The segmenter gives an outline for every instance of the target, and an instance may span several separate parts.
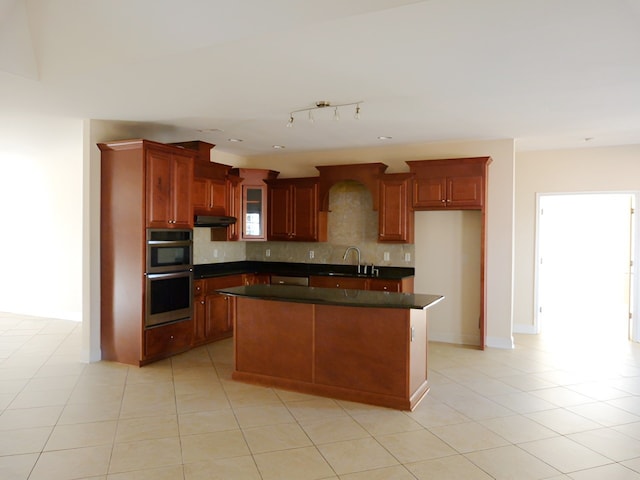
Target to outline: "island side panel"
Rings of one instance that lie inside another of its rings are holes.
[[[314,305],[310,304],[293,303],[237,297],[234,332],[235,356],[235,371],[240,372],[307,382],[312,382],[312,370],[313,314]]]
[[[409,309],[386,309],[316,305],[315,361],[315,380],[316,384],[335,386],[358,391],[391,396],[405,399],[409,398]]]
[[[421,310],[415,309],[411,309],[411,329],[410,356],[410,391],[412,395],[418,397],[411,400],[416,402],[420,400],[420,395],[424,396],[428,390],[427,383],[428,372],[427,357],[427,313],[426,309]]]

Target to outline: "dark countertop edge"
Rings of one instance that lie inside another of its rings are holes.
[[[433,294],[415,294],[357,290],[348,290],[329,288],[273,285],[250,285],[246,286],[232,287],[216,290],[222,294],[246,298],[297,303],[365,308],[413,309],[424,310],[443,300],[445,296]]]
[[[267,273],[277,275],[301,276],[318,275],[328,275],[330,271],[334,276],[356,276],[357,270],[355,265],[301,263],[287,262],[268,262],[247,260],[243,261],[194,265],[194,278],[199,279],[236,274],[251,273]],[[411,267],[399,267],[377,266],[380,274],[376,277],[369,275],[365,278],[398,279],[415,276],[415,269]]]

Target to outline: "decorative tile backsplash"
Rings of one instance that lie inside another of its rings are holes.
[[[356,252],[350,252],[347,258],[343,260],[346,249],[350,246],[357,246],[361,252],[361,263],[382,266],[414,267],[414,244],[386,244],[377,242],[378,220],[378,212],[373,210],[372,196],[368,189],[358,182],[346,181],[334,185],[330,191],[328,216],[327,220],[328,242],[211,242],[209,228],[194,228],[194,264],[218,263],[245,260],[331,264],[357,264]]]

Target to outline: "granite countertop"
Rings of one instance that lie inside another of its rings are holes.
[[[245,273],[265,273],[277,275],[298,276],[306,277],[312,275],[324,275],[368,278],[399,279],[414,276],[415,272],[414,268],[408,267],[376,267],[379,271],[378,276],[364,275],[357,275],[357,266],[351,265],[320,264],[250,261],[231,262],[194,265],[194,278],[199,279]]]
[[[373,291],[295,286],[271,285],[250,285],[246,286],[233,287],[216,290],[220,293],[228,295],[258,299],[325,305],[382,308],[423,309],[433,305],[443,299],[443,295],[423,294],[396,293]]]

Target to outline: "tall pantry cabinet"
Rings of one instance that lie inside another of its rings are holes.
[[[101,346],[103,359],[136,365],[141,365],[189,348],[193,331],[192,320],[155,328],[149,334],[144,325],[145,314],[146,228],[193,228],[193,219],[191,212],[191,188],[195,151],[146,140],[127,140],[98,144],[101,154]]]

